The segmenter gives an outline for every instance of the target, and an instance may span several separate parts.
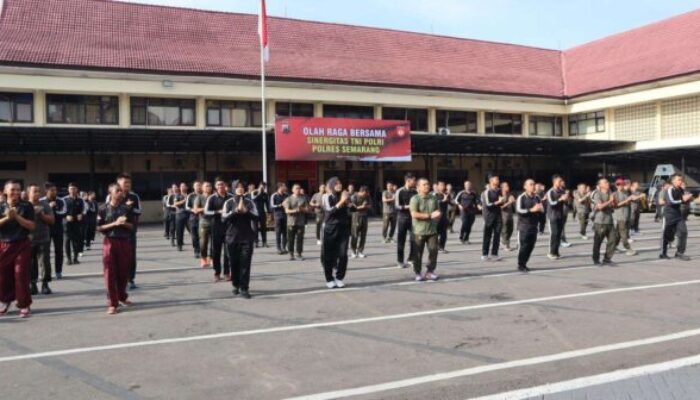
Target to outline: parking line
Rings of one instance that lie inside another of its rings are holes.
[[[700,329],[694,329],[675,333],[648,338],[593,347],[536,357],[493,364],[440,373],[361,387],[328,392],[291,398],[287,400],[326,400],[343,398],[361,395],[365,395],[441,381],[515,368],[530,366],[578,358],[638,347],[668,342],[692,337],[700,336]],[[512,399],[509,397],[496,397],[500,399]]]
[[[395,314],[374,317],[306,324],[282,326],[241,331],[236,331],[211,334],[122,343],[107,345],[76,348],[0,357],[0,364],[17,361],[105,351],[169,344],[202,341],[226,338],[295,331],[387,321],[430,316],[451,313],[520,305],[569,299],[639,291],[684,286],[700,284],[700,280],[689,280],[650,285],[639,286],[592,291],[511,301],[481,304],[424,311]]]
[[[700,364],[700,355],[696,355],[665,362],[626,369],[619,370],[592,376],[585,377],[523,389],[500,393],[471,399],[472,400],[515,400],[526,399],[575,390],[600,385],[617,382],[628,379],[636,378],[660,373],[682,368],[694,366]]]

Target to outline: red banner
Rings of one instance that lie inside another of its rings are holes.
[[[410,123],[406,121],[357,119],[293,117],[289,118],[277,118],[275,128],[275,138],[276,160],[291,161],[299,160],[312,161],[334,160],[381,161],[411,161]]]

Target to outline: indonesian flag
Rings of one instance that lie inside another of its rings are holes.
[[[269,62],[269,55],[268,32],[268,23],[266,9],[265,0],[261,0],[261,7],[259,16],[258,27],[258,31],[260,38],[260,42],[263,53],[263,57],[265,62]]]

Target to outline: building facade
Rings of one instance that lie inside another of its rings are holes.
[[[657,163],[672,163],[684,169],[700,168],[700,10],[564,51],[559,51],[378,29],[273,18],[270,22],[271,57],[267,87],[268,157],[274,161],[273,123],[277,115],[410,120],[413,134],[413,162],[407,163],[318,162],[270,162],[270,182],[300,182],[310,190],[332,175],[378,188],[387,179],[398,181],[407,170],[459,185],[465,178],[481,184],[489,173],[497,173],[518,186],[529,175],[545,181],[554,172],[564,173],[571,181],[593,181],[597,176],[624,174],[646,182]],[[257,183],[261,178],[261,107],[255,16],[95,0],[3,0],[0,21],[0,179],[16,178],[28,182],[56,181],[60,186],[72,181],[101,192],[119,171],[131,172],[151,218],[157,218],[161,193],[171,182],[234,176]]]

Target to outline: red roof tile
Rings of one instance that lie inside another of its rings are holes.
[[[267,68],[268,79],[276,79],[438,89],[551,97],[573,96],[700,70],[700,12],[695,12],[575,48],[566,52],[513,45],[373,28],[276,18],[270,20],[271,60]],[[0,18],[0,64],[47,66],[51,67],[257,78],[259,74],[259,55],[256,15],[205,11],[102,0],[5,0],[4,10]]]

